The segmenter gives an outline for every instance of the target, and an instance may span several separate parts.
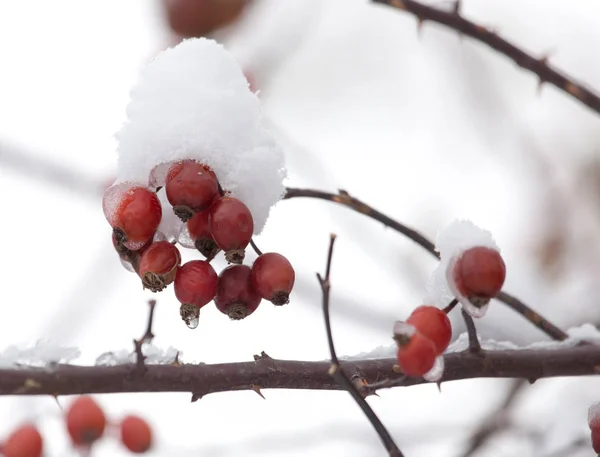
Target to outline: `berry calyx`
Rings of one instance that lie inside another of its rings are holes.
[[[224,251],[226,258],[229,263],[241,264],[245,256],[245,249],[251,240],[254,229],[254,223],[252,215],[247,206],[241,201],[235,198],[229,197],[223,197],[216,200],[210,208],[209,223],[210,231],[218,247]]]
[[[398,345],[397,356],[398,364],[406,376],[416,377],[420,377],[428,373],[434,367],[437,355],[438,356],[435,344],[421,333],[412,325],[405,322],[396,322],[394,329],[394,338]]]
[[[252,283],[256,291],[260,294],[262,298],[270,301],[275,305],[280,306],[289,303],[289,295],[294,285],[295,277],[295,272],[291,264],[286,257],[277,253],[266,253],[261,255],[257,258],[252,266]]]
[[[216,176],[212,170],[207,166],[192,160],[185,160],[171,165],[167,174],[165,188],[167,199],[171,204],[176,215],[184,222],[188,221],[196,212],[199,212],[209,207],[214,199],[218,194],[218,184]]]
[[[253,313],[257,308],[261,301],[261,297],[252,285],[251,272],[250,266],[242,265],[231,265],[223,270],[219,276],[218,287],[214,300],[216,307],[223,313],[227,315],[233,320],[241,320]]]
[[[453,267],[452,276],[457,290],[475,306],[480,308],[488,304],[491,298],[495,297],[500,291],[504,283],[506,275],[506,267],[501,255],[498,251],[487,247],[478,246],[466,250],[456,261]]]
[[[181,263],[181,257],[179,251],[176,246],[167,241],[158,241],[153,243],[143,251],[139,263],[139,272],[144,288],[150,289],[153,292],[159,292],[163,290],[175,280],[177,269]]]
[[[24,425],[12,432],[12,433],[4,442],[1,447],[1,452],[4,457],[41,457],[43,449],[43,439],[37,428],[33,425]]]
[[[126,417],[121,421],[120,430],[121,441],[130,452],[135,453],[145,453],[152,447],[152,432],[150,427],[146,421],[139,417],[130,415]]]
[[[452,335],[452,328],[451,323],[447,315],[440,309],[434,306],[423,305],[416,308],[409,317],[406,322],[414,326],[417,330],[421,334],[432,341],[436,347],[437,355],[442,354],[449,346]]]
[[[174,283],[175,294],[180,303],[193,306],[200,308],[204,306],[212,300],[217,292],[217,288],[219,279],[214,269],[208,262],[200,260],[194,260],[186,263],[178,268]]]
[[[153,236],[162,218],[162,207],[155,193],[144,187],[127,183],[121,183],[110,188],[105,192],[103,200],[103,208],[106,219],[113,228],[113,232],[117,245],[122,245],[131,250],[137,250],[143,247]]]
[[[81,396],[72,403],[67,412],[66,419],[67,430],[72,442],[76,445],[89,445],[100,438],[103,434],[106,426],[106,418],[104,412],[96,402],[90,396]]]
[[[188,232],[197,250],[210,261],[215,257],[219,250],[217,245],[214,240],[210,230],[209,221],[210,210],[206,210],[197,213],[187,221],[187,226]]]

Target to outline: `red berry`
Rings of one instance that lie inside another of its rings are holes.
[[[155,193],[144,187],[122,183],[108,189],[104,194],[103,207],[106,218],[113,228],[117,243],[131,250],[137,250],[143,247],[153,236],[162,218],[162,207]]]
[[[130,452],[135,453],[145,453],[152,447],[152,432],[147,422],[143,419],[136,416],[127,416],[121,422],[120,427],[121,441]]]
[[[217,195],[219,190],[216,176],[209,167],[192,160],[185,160],[176,163],[171,166],[167,174],[165,187],[167,199],[171,204],[177,216],[185,222],[191,218],[195,212],[199,212],[209,207]]]
[[[232,320],[240,320],[252,314],[257,308],[261,301],[261,297],[252,285],[251,272],[250,266],[242,265],[231,265],[223,270],[219,276],[218,289],[214,301],[217,307],[222,313],[227,314]]]
[[[189,234],[195,245],[196,249],[210,261],[214,258],[219,249],[214,240],[210,231],[209,220],[210,210],[208,209],[201,212],[196,213],[192,218],[187,221],[187,227]]]
[[[180,303],[189,305],[193,305],[199,308],[203,307],[213,299],[217,291],[218,277],[214,269],[208,262],[200,260],[194,260],[186,263],[179,268],[175,277],[174,286],[175,294]]]
[[[1,450],[2,454],[6,457],[41,457],[43,449],[43,441],[39,432],[35,426],[31,425],[24,425],[15,430],[6,440],[2,445]]]
[[[436,347],[438,355],[443,353],[447,348],[450,342],[452,334],[452,329],[450,321],[446,313],[437,307],[424,305],[416,308],[409,317],[406,322],[412,325],[424,336],[432,341]]]
[[[241,201],[235,198],[229,197],[224,197],[217,200],[210,208],[209,225],[211,233],[218,247],[224,251],[226,255],[226,259],[231,263],[241,264],[245,255],[244,250],[251,240],[254,229],[254,224],[252,214],[246,205]]]
[[[504,283],[506,275],[506,269],[505,264],[499,252],[493,249],[481,246],[471,248],[465,251],[458,259],[453,268],[453,278],[458,292],[465,297],[476,306],[481,307],[488,303],[490,299],[496,296],[500,291]]]
[[[73,443],[77,445],[87,445],[91,444],[103,435],[106,425],[106,418],[104,413],[98,404],[90,396],[81,396],[72,403],[67,412],[66,419],[67,429]]]
[[[280,306],[289,303],[289,295],[292,290],[295,279],[295,273],[293,267],[286,257],[277,253],[266,253],[261,255],[257,258],[252,266],[252,282],[255,289],[260,294],[262,298],[270,301],[274,304]]]
[[[179,251],[176,246],[167,241],[158,241],[153,243],[145,249],[140,258],[139,267],[139,274],[142,279],[143,287],[149,289],[153,292],[158,292],[163,290],[174,281],[178,267],[181,263],[181,257]]]
[[[438,354],[434,343],[419,332],[416,332],[399,343],[397,354],[398,363],[403,372],[407,375],[413,377],[421,377],[430,371],[433,367]]]

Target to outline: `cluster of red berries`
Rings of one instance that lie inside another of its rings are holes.
[[[404,374],[414,377],[419,377],[429,374],[434,367],[437,360],[448,347],[452,334],[452,329],[450,321],[445,311],[433,306],[424,305],[416,308],[405,322],[399,321],[394,328],[394,338],[398,345],[397,356],[398,364]],[[485,247],[478,246],[465,250],[452,265],[452,278],[459,293],[478,307],[485,306],[501,289],[505,279],[506,271],[504,262],[500,254],[495,250]]]
[[[66,413],[65,419],[67,431],[72,444],[79,448],[89,448],[103,436],[107,427],[107,419],[102,409],[90,396],[80,396],[72,403]],[[27,424],[18,428],[0,444],[0,453],[6,457],[41,457],[43,453],[43,438],[36,426],[32,424]],[[139,417],[130,415],[123,418],[114,426],[118,431],[121,443],[132,453],[140,454],[148,451],[152,446],[152,430],[146,421]]]
[[[222,189],[216,175],[209,167],[194,160],[185,160],[160,165],[151,170],[148,187],[129,183],[118,184],[106,190],[103,201],[104,214],[113,228],[113,245],[123,261],[129,263],[141,278],[143,287],[155,292],[163,291],[169,284],[174,283],[175,295],[182,305],[181,316],[191,327],[196,322],[199,309],[214,299],[217,308],[232,319],[239,320],[253,313],[263,298],[279,306],[288,303],[295,279],[294,269],[285,257],[277,253],[266,253],[259,256],[251,267],[244,265],[245,251],[252,238],[254,223],[251,212],[241,200],[231,197]],[[175,244],[166,240],[157,230],[162,218],[162,207],[157,195],[162,188],[174,212],[184,222],[195,247],[207,260],[192,260],[181,266],[181,255]],[[221,250],[230,264],[218,276],[210,263]]]

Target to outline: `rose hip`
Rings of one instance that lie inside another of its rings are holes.
[[[505,264],[499,252],[490,248],[480,246],[467,249],[458,259],[454,265],[452,273],[457,290],[461,294],[477,307],[485,306],[491,298],[495,297],[500,291],[504,283],[506,275],[506,269]]]
[[[204,211],[196,213],[192,218],[187,221],[187,228],[191,238],[194,242],[196,249],[209,261],[213,259],[219,250],[219,249],[214,240],[210,230],[209,221],[210,210],[204,210]]]
[[[136,416],[127,416],[121,421],[120,430],[121,441],[130,452],[135,453],[145,453],[152,447],[152,432],[150,427],[144,419]]]
[[[219,190],[216,176],[210,168],[193,160],[186,160],[176,163],[171,166],[167,174],[165,188],[167,198],[173,207],[175,213],[184,223],[188,220],[196,213],[208,208],[217,195]]]
[[[144,288],[150,289],[153,292],[159,292],[163,290],[175,280],[177,269],[181,263],[181,257],[179,251],[176,246],[167,241],[158,241],[153,243],[142,253],[139,264],[139,272]]]
[[[254,229],[254,225],[253,218],[247,206],[241,201],[235,198],[229,197],[222,197],[215,201],[210,208],[209,225],[210,231],[218,247],[224,251],[228,262],[237,264],[241,264],[245,255],[245,249],[251,240]]]
[[[231,265],[223,270],[219,277],[217,292],[214,301],[217,308],[223,313],[228,315],[231,319],[236,320],[244,319],[255,311],[261,302],[261,297],[255,289],[252,284],[250,267],[243,265]]]
[[[447,348],[450,342],[452,335],[452,329],[450,321],[446,313],[437,307],[424,305],[416,308],[409,317],[406,322],[412,325],[424,336],[432,341],[436,347],[437,355],[442,354]]]
[[[98,404],[90,396],[80,396],[71,405],[67,411],[66,420],[67,429],[72,441],[76,445],[89,445],[100,438],[103,434],[106,426],[106,418],[104,413]]]
[[[174,283],[175,294],[180,303],[188,305],[193,305],[199,308],[203,307],[213,299],[216,293],[219,279],[214,269],[208,262],[200,260],[194,260],[186,263],[178,268]]]
[[[261,255],[257,258],[252,266],[252,284],[262,298],[270,301],[277,306],[283,305],[289,303],[289,295],[294,285],[295,277],[295,272],[290,262],[283,255],[276,253],[266,253]]]

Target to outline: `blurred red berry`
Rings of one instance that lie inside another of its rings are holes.
[[[295,272],[291,264],[286,257],[277,253],[266,253],[259,256],[252,265],[252,282],[255,289],[260,294],[262,298],[270,301],[277,306],[283,305],[289,303],[289,295],[294,285],[295,279]]]
[[[210,261],[214,258],[219,249],[214,240],[210,231],[209,221],[210,209],[209,209],[196,213],[187,223],[187,228],[191,238],[194,242],[196,249]]]
[[[434,343],[423,335],[417,331],[413,334],[409,336],[402,336],[396,339],[399,345],[397,355],[398,364],[402,370],[407,376],[416,377],[421,377],[430,371],[433,367],[438,354]]]
[[[453,277],[456,287],[459,292],[476,306],[480,307],[486,305],[490,299],[496,296],[500,291],[504,283],[506,275],[506,269],[505,264],[499,252],[491,248],[479,246],[468,249],[461,255],[455,263],[453,269]]]
[[[121,189],[108,188],[103,201],[103,208],[107,219],[111,225],[117,242],[132,250],[137,250],[143,247],[153,236],[162,218],[162,207],[155,193],[144,187],[138,186],[127,187],[117,186]]]
[[[236,20],[249,2],[246,0],[163,0],[166,10],[166,15],[169,25],[173,31],[182,37],[203,37],[220,28]]]
[[[210,231],[218,247],[224,251],[228,262],[237,264],[241,264],[245,256],[245,249],[251,240],[254,229],[254,223],[252,215],[247,206],[241,201],[235,198],[229,197],[222,197],[213,203],[210,208],[209,223]]]
[[[1,447],[1,452],[4,457],[41,457],[43,449],[43,439],[37,428],[33,425],[24,425],[15,430],[4,442]]]
[[[152,432],[148,423],[142,418],[135,416],[127,416],[121,421],[120,428],[121,441],[130,452],[135,453],[145,453],[152,447]]]
[[[90,396],[80,396],[71,404],[67,412],[66,419],[67,429],[72,441],[76,445],[89,445],[100,438],[103,434],[106,426],[106,418],[104,412],[96,402]]]
[[[213,299],[217,291],[218,281],[218,277],[214,269],[208,262],[200,260],[194,260],[186,263],[178,268],[174,283],[175,294],[180,303],[188,305],[193,305],[199,308],[203,307]]]
[[[144,288],[150,289],[153,292],[159,292],[163,290],[175,280],[177,269],[181,263],[181,257],[179,251],[175,245],[167,241],[158,241],[153,243],[145,249],[140,258],[139,265],[139,272]]]
[[[165,187],[166,195],[176,214],[182,221],[186,222],[196,213],[208,208],[218,194],[219,190],[216,176],[210,168],[193,160],[185,160],[174,164],[169,169],[167,174]]]
[[[442,354],[447,348],[450,342],[452,334],[452,328],[451,323],[446,313],[437,307],[424,305],[416,308],[409,317],[406,322],[414,326],[417,330],[421,334],[432,341],[436,347],[437,355]]]
[[[261,297],[252,285],[251,272],[250,266],[242,265],[231,265],[223,270],[219,277],[217,292],[214,301],[218,309],[223,313],[228,315],[231,319],[236,320],[244,319],[255,311],[261,302]]]

